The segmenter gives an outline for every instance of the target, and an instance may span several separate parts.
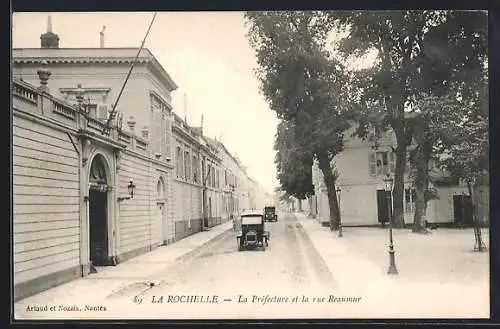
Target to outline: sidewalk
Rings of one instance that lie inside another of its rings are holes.
[[[208,231],[199,232],[169,245],[159,247],[151,252],[132,258],[115,266],[99,267],[97,273],[63,284],[26,298],[15,303],[15,314],[17,319],[19,315],[25,315],[27,305],[44,305],[52,303],[72,305],[76,302],[97,303],[114,293],[126,289],[129,294],[131,290],[140,291],[158,282],[159,278],[155,275],[167,266],[183,260],[202,250],[203,246],[218,239],[223,237],[225,233],[232,229],[232,222],[228,221],[212,228]]]
[[[387,284],[390,278],[386,276],[381,267],[369,260],[367,256],[355,251],[348,246],[341,238],[337,238],[337,233],[331,233],[328,227],[323,227],[316,221],[301,213],[294,213],[304,229],[308,234],[313,244],[321,255],[328,266],[331,272],[339,283],[341,289],[353,290],[359,292],[363,292],[367,289],[374,289],[374,283]],[[365,279],[370,277],[370,280]]]
[[[472,253],[473,235],[470,230],[457,230],[439,229],[428,235],[417,235],[408,230],[395,230],[396,252],[396,265],[400,275],[386,275],[389,263],[387,229],[346,227],[343,237],[338,237],[338,232],[330,232],[329,228],[323,227],[313,219],[296,212],[297,218],[341,287],[341,292],[349,295],[362,296],[365,302],[359,312],[359,317],[394,318],[444,318],[478,318],[489,317],[489,253]],[[483,236],[485,242],[489,240],[488,232],[484,229]]]

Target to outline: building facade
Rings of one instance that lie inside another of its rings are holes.
[[[13,49],[13,205],[14,295],[17,300],[78,277],[85,276],[101,266],[113,265],[228,220],[230,213],[239,212],[240,205],[236,190],[247,175],[222,144],[203,135],[203,127],[191,127],[175,113],[171,104],[171,94],[178,87],[148,49],[142,49],[118,104],[117,99],[128,71],[139,49],[131,48],[94,48],[62,49],[58,47],[59,38],[50,30],[41,37],[42,48]],[[251,194],[247,185],[239,194]]]
[[[346,140],[344,151],[332,160],[332,167],[338,171],[339,175],[336,184],[342,221],[344,226],[369,226],[378,225],[388,220],[389,209],[392,205],[392,199],[385,191],[385,184],[383,180],[388,172],[394,178],[396,138],[393,132],[389,130],[385,132],[372,132],[367,140],[351,137]],[[467,189],[465,185],[458,182],[442,183],[448,175],[431,164],[430,172],[431,180],[429,184],[436,192],[436,198],[427,202],[426,222],[444,225],[460,223],[467,225],[472,224],[472,215],[471,210],[467,208]],[[323,225],[327,225],[329,221],[329,209],[327,193],[322,172],[315,162],[312,177],[315,188],[315,196],[311,198],[311,212]],[[406,225],[411,225],[414,219],[415,205],[415,190],[409,174],[410,167],[407,163],[404,181],[404,220]],[[481,220],[487,221],[488,206],[487,201],[489,194],[487,184],[479,187],[478,206]],[[349,137],[353,130],[344,134]]]
[[[176,210],[176,238],[180,239],[186,236],[225,222],[228,219],[222,216],[222,195],[220,183],[221,158],[218,150],[208,137],[203,136],[202,127],[191,127],[176,114],[174,122],[173,131],[175,142],[175,164],[174,195]]]
[[[173,239],[172,195],[167,186],[172,177],[173,165],[149,155],[150,141],[134,133],[134,121],[129,122],[131,132],[119,129],[117,122],[112,123],[109,134],[102,134],[105,122],[85,112],[81,104],[71,105],[51,95],[45,90],[16,79],[13,85],[13,230],[15,300],[77,277],[89,275],[92,266],[114,265],[141,253],[149,251]]]

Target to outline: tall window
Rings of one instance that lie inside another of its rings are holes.
[[[185,151],[184,156],[184,178],[189,181],[190,179],[191,181],[191,166],[190,155],[189,151]]]
[[[176,175],[178,178],[182,177],[183,173],[183,155],[182,150],[180,146],[178,146],[176,152]]]
[[[410,213],[411,213],[415,211],[415,205],[416,193],[415,189],[412,189],[409,188],[405,189],[405,212]]]
[[[378,151],[374,152],[370,152],[369,157],[370,175],[373,176],[384,175],[387,173],[394,173],[395,169],[395,156],[394,152],[382,151]]]
[[[157,183],[157,201],[163,201],[165,197],[164,192],[164,183],[162,178],[160,177]]]
[[[158,97],[151,95],[151,109],[153,112],[153,120],[152,143],[153,153],[159,153],[165,155],[166,139],[166,133],[165,135],[166,127],[166,116],[164,111],[166,111],[166,107]]]
[[[205,179],[206,177],[206,184],[207,186],[211,186],[211,174],[210,176],[211,171],[211,167],[209,163],[207,163],[206,168]]]
[[[199,164],[198,157],[195,155],[193,155],[193,161],[192,165],[193,171],[193,180],[195,183],[199,183]]]

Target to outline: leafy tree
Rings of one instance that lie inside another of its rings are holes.
[[[441,161],[442,166],[449,171],[452,175],[461,179],[467,184],[468,191],[472,204],[472,210],[474,222],[474,230],[476,242],[475,247],[475,251],[484,251],[486,248],[482,240],[480,226],[480,220],[477,210],[477,189],[479,185],[485,184],[484,179],[485,173],[489,172],[489,159],[488,118],[484,110],[487,100],[484,85],[483,92],[478,92],[479,103],[469,102],[463,105],[468,116],[460,118],[451,124],[449,128],[452,134],[449,139],[444,141],[441,147],[441,151],[449,156]]]
[[[444,140],[449,141],[452,134],[449,130],[451,122],[455,121],[459,117],[457,109],[459,109],[460,104],[452,97],[447,96],[439,97],[422,94],[422,98],[416,102],[414,111],[410,114],[406,116],[408,125],[412,126],[412,132],[414,143],[414,147],[409,150],[409,161],[411,170],[410,174],[415,188],[415,204],[414,223],[412,231],[418,233],[427,233],[424,223],[428,201],[436,197],[436,191],[429,188],[430,174],[430,164],[431,160],[438,160],[440,153],[438,147]]]
[[[346,59],[353,56],[358,58],[370,52],[376,53],[376,60],[373,66],[358,73],[358,85],[362,92],[363,104],[371,104],[365,112],[375,111],[383,114],[379,124],[391,126],[395,134],[397,147],[395,148],[396,158],[394,190],[394,210],[393,223],[395,227],[404,227],[403,208],[404,178],[407,162],[407,150],[413,139],[413,124],[408,124],[406,113],[424,93],[430,91],[434,95],[443,95],[448,93],[452,84],[459,76],[458,64],[464,58],[461,68],[474,67],[479,59],[473,55],[481,52],[481,39],[485,37],[479,33],[477,27],[484,23],[484,12],[460,12],[425,10],[423,11],[330,12],[330,17],[336,27],[345,34],[338,47],[339,53]],[[366,127],[370,120],[360,120],[359,136],[366,135]]]
[[[413,136],[416,147],[410,154],[410,161],[415,169],[416,205],[413,232],[425,232],[421,222],[429,198],[424,197],[428,191],[429,173],[428,169],[429,161],[437,156],[436,146],[445,141],[450,145],[461,141],[450,138],[453,134],[454,123],[459,123],[478,111],[486,114],[487,108],[487,102],[483,101],[487,86],[486,77],[487,41],[487,15],[483,12],[446,12],[446,20],[429,32],[424,40],[423,54],[419,56],[417,63],[417,69],[420,73],[420,79],[415,79],[415,84],[422,92],[413,103],[416,116],[413,117]]]
[[[327,13],[309,11],[307,12],[247,12],[245,16],[249,25],[248,39],[256,52],[258,65],[257,75],[261,83],[261,90],[272,110],[277,113],[278,118],[285,121],[293,126],[294,144],[300,154],[307,154],[308,160],[312,165],[312,159],[317,159],[326,184],[329,203],[331,228],[338,228],[340,216],[335,190],[335,177],[332,171],[331,160],[343,150],[343,133],[349,126],[351,112],[349,98],[346,92],[347,76],[341,63],[333,58],[326,49],[327,36],[333,26]]]
[[[295,139],[294,128],[289,124],[282,120],[278,126],[274,148],[276,152],[275,161],[277,168],[277,177],[280,183],[281,188],[290,196],[294,197],[300,201],[314,194],[314,188],[312,184],[312,154],[309,152],[303,152],[297,145]]]

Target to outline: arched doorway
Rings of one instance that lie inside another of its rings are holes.
[[[162,227],[161,234],[162,234],[161,238],[163,242],[163,244],[167,244],[168,240],[168,225],[166,221],[165,197],[165,186],[162,178],[161,176],[158,180],[157,185],[157,206],[160,218],[161,226]]]
[[[107,172],[104,158],[100,155],[96,155],[91,164],[89,176],[89,234],[90,262],[95,266],[102,266],[109,265],[108,234],[108,189]]]

